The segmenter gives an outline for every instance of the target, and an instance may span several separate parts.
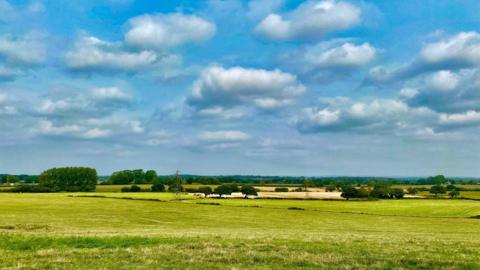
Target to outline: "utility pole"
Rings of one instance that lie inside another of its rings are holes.
[[[180,200],[181,198],[181,189],[182,181],[179,170],[176,170],[175,180],[175,184],[177,185],[176,193],[175,198],[176,196],[176,200]]]

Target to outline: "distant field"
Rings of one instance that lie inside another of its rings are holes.
[[[480,219],[470,218],[480,214],[480,202],[463,200],[429,200],[359,201],[334,201],[214,199],[200,199],[183,195],[180,202],[174,193],[106,193],[96,192],[79,194],[0,194],[0,269],[63,269],[67,268],[84,269],[260,269],[480,269],[480,237]],[[120,199],[121,197],[161,199],[168,202]],[[110,196],[118,198],[99,198],[69,197],[69,195]]]

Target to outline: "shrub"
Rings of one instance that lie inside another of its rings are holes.
[[[449,192],[448,195],[452,198],[458,197],[460,194],[461,193],[457,190],[453,190]]]
[[[354,187],[350,186],[346,186],[342,188],[342,192],[341,196],[346,199],[348,200],[351,198],[366,198],[370,195],[369,194],[366,190],[362,188],[358,189]]]
[[[325,191],[328,192],[332,192],[336,190],[336,186],[334,185],[329,185],[325,187]]]
[[[23,193],[45,193],[54,192],[49,188],[44,186],[32,185],[20,185],[10,189],[9,189],[4,192]]]
[[[142,191],[140,187],[136,185],[134,185],[130,187],[130,192],[138,192]]]
[[[290,190],[286,187],[277,187],[273,190],[276,192],[287,192]]]
[[[402,199],[404,197],[404,193],[405,194],[403,189],[397,188],[393,188],[395,189],[391,189],[390,196],[393,199]]]
[[[165,185],[163,183],[159,182],[155,183],[151,186],[151,191],[154,192],[164,192],[165,190]]]
[[[434,196],[438,196],[438,194],[442,194],[446,193],[446,189],[441,185],[435,185],[430,188],[430,193],[436,195]]]
[[[135,185],[134,185],[130,187],[123,187],[121,190],[121,192],[139,192],[143,191],[139,186]]]
[[[411,195],[416,195],[418,193],[418,189],[413,187],[409,187],[408,189],[407,187],[407,193]]]
[[[98,179],[97,173],[95,169],[82,167],[67,167],[63,168],[55,168],[44,171],[39,177],[39,185],[47,188],[53,191],[78,191],[89,192],[95,190]]]

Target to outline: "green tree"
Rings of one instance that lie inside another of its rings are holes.
[[[165,190],[165,186],[162,182],[157,179],[158,180],[154,181],[152,186],[151,187],[151,191],[154,192],[164,192]]]
[[[211,194],[213,193],[212,188],[209,186],[202,186],[198,188],[198,193],[203,193],[205,196],[206,197]]]
[[[441,185],[435,185],[431,187],[429,191],[430,193],[436,195],[434,196],[438,196],[438,194],[445,194],[446,192],[446,188]]]
[[[407,189],[407,193],[411,195],[416,195],[418,193],[418,189],[417,189],[413,187],[408,187]]]
[[[250,195],[258,196],[256,195],[258,195],[257,191],[253,186],[249,185],[244,185],[242,186],[240,191],[245,195],[245,199],[246,198]]]
[[[55,168],[44,171],[39,177],[39,185],[45,187],[49,188],[53,191],[67,191],[76,192],[80,191],[87,192],[93,191],[95,190],[98,179],[97,173],[95,169],[83,167],[66,167],[62,168]]]
[[[179,193],[177,192],[182,192],[184,189],[182,185],[182,179],[179,177],[177,177],[173,179],[169,186],[169,191],[172,192]]]
[[[145,181],[148,183],[154,183],[158,178],[158,176],[155,170],[148,170],[147,172],[146,170],[145,177]]]
[[[336,186],[332,184],[329,184],[331,185],[327,185],[325,188],[325,191],[328,192],[332,192],[336,190]]]
[[[404,197],[405,193],[403,189],[399,188],[392,188],[390,192],[392,200],[393,199],[402,199]]]
[[[232,186],[230,185],[224,184],[215,188],[214,193],[220,195],[221,198],[224,195],[230,195],[232,192]]]
[[[1,181],[1,182],[6,184],[9,183],[18,183],[20,180],[18,176],[10,175],[3,175]]]

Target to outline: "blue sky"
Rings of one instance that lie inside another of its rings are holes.
[[[83,1],[0,0],[0,173],[36,173],[53,166],[93,166],[102,174],[129,168],[155,169],[162,174],[169,174],[178,169],[184,173],[211,175],[215,174],[416,176],[438,174],[454,176],[475,176],[479,174],[480,144],[478,136],[480,121],[480,4],[476,1],[345,1],[251,0],[159,1],[111,0]]]

